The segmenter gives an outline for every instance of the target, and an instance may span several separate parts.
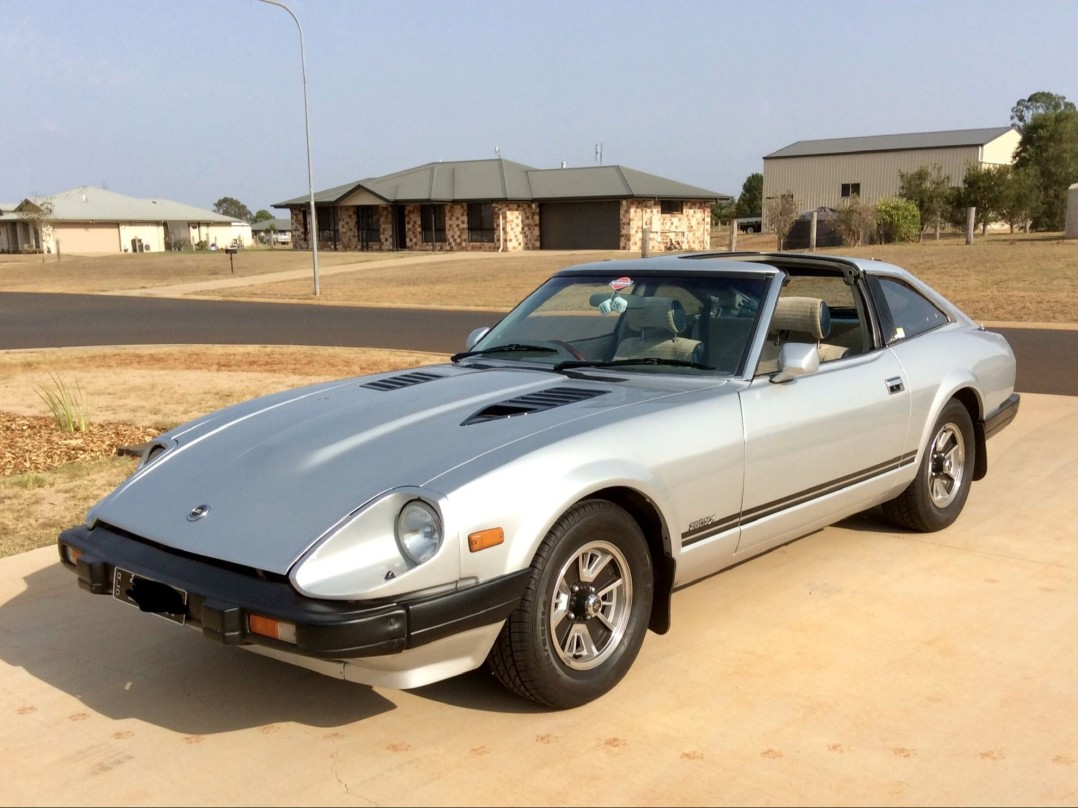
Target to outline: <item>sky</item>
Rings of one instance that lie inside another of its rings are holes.
[[[233,196],[255,212],[308,193],[307,130],[315,191],[438,161],[504,158],[540,168],[593,166],[620,165],[737,197],[748,174],[763,171],[763,156],[799,140],[1007,126],[1014,103],[1041,89],[1078,101],[1077,0],[750,0],[284,0],[302,25],[306,69],[307,125],[299,30],[286,10],[257,0],[0,0],[0,203],[90,185],[134,197],[168,199],[210,210],[221,197]]]

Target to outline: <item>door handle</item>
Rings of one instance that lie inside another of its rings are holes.
[[[904,389],[904,383],[901,377],[893,377],[886,380],[885,382],[889,394],[893,395],[902,392]]]

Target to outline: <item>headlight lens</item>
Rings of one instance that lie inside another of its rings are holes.
[[[405,504],[398,516],[396,526],[396,536],[398,544],[405,557],[415,564],[421,564],[434,556],[442,543],[443,533],[440,519],[435,509],[421,500],[415,499]]]

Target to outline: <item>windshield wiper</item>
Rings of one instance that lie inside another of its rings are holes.
[[[557,349],[549,346],[523,343],[510,343],[485,349],[461,352],[451,356],[451,362],[455,363],[462,359],[470,357],[490,354],[494,353],[513,352],[529,352],[556,353]]]
[[[692,361],[653,357],[639,357],[605,361],[577,360],[566,360],[555,365],[553,369],[556,372],[581,368],[606,368],[639,365],[685,367],[702,370],[715,370],[714,367]]]

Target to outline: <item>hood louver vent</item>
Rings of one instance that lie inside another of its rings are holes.
[[[362,387],[381,391],[390,391],[412,386],[418,384],[436,379],[442,378],[442,375],[420,371],[407,373],[361,385]]]
[[[582,401],[606,394],[607,391],[575,388],[557,388],[528,394],[489,406],[475,413],[460,425],[464,426],[539,412]]]

